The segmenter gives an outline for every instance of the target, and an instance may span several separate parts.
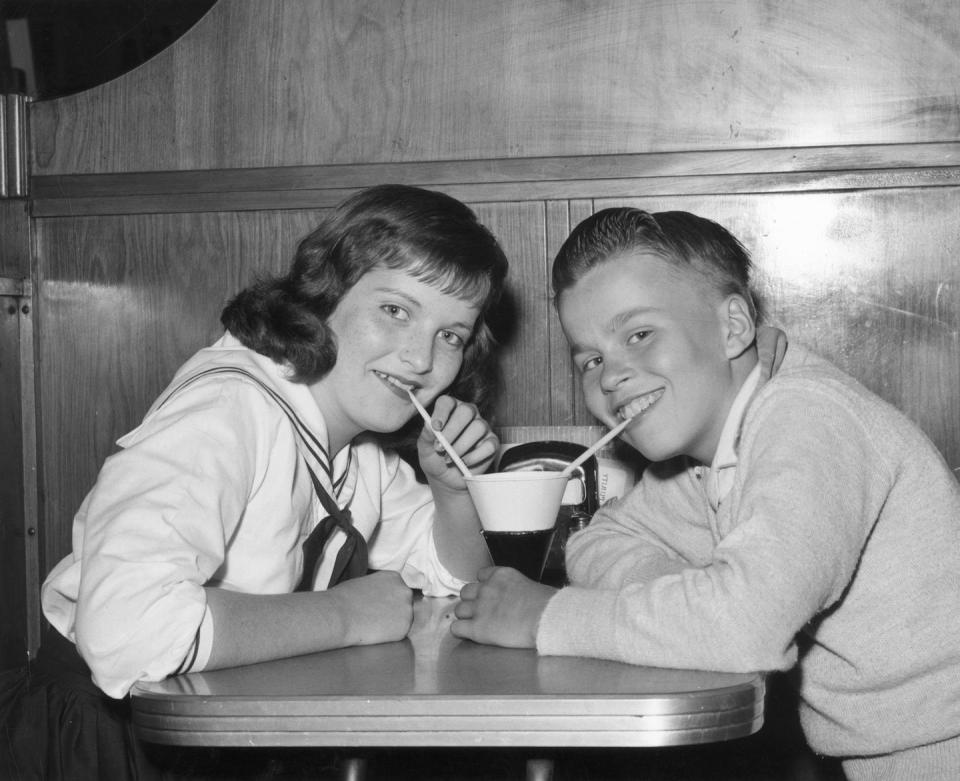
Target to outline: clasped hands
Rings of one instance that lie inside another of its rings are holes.
[[[454,608],[456,619],[451,625],[451,633],[457,637],[480,643],[517,648],[535,648],[538,625],[543,612],[556,589],[530,580],[515,569],[503,567],[487,567],[479,571],[477,581],[469,583],[460,590],[460,601]]]

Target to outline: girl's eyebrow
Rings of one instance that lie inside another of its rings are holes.
[[[395,296],[402,299],[407,303],[416,308],[422,308],[422,303],[417,299],[413,297],[406,292],[401,290],[389,287],[376,287],[373,292]]]
[[[408,304],[412,308],[420,310],[424,308],[422,303],[418,299],[413,297],[406,292],[401,290],[389,287],[376,287],[373,292],[386,294],[398,297]],[[457,321],[450,324],[447,328],[461,328],[468,333],[472,332],[472,325],[462,321]]]

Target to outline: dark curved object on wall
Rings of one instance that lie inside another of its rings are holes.
[[[56,98],[88,89],[111,80],[136,67],[160,52],[184,34],[215,4],[215,0],[0,0],[0,92],[19,92],[40,99]]]

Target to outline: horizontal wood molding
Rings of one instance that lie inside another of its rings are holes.
[[[874,189],[951,186],[960,185],[960,142],[707,151],[640,154],[261,168],[195,171],[35,176],[31,181],[33,217],[325,208],[336,204],[354,190],[385,182],[410,184],[436,188],[471,203],[562,199]]]

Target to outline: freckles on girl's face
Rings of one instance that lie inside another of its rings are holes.
[[[336,337],[337,360],[330,372],[310,388],[327,422],[332,448],[336,445],[335,438],[345,444],[362,431],[390,432],[399,429],[416,412],[404,388],[409,386],[424,404],[428,404],[455,380],[462,364],[464,348],[471,336],[480,311],[477,305],[419,280],[404,270],[375,267],[364,275],[343,297],[327,322]]]

